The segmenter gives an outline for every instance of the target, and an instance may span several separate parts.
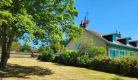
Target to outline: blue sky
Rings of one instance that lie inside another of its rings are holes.
[[[91,29],[108,34],[111,33],[116,32],[116,30],[122,34],[122,37],[131,37],[133,41],[134,40],[138,40],[138,0],[75,0],[75,4],[74,4],[79,12],[79,17],[76,17],[75,19],[76,25],[80,25],[82,19],[84,22],[84,17],[86,16],[86,12],[89,12],[89,14],[88,18],[90,21],[89,25],[88,23],[88,28]],[[34,45],[31,41],[31,45],[36,47],[37,48],[41,45]],[[23,41],[20,41],[22,45],[23,43],[24,45]]]

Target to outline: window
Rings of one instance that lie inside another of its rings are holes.
[[[116,57],[114,58],[119,58],[119,51],[118,50],[110,49],[110,57],[112,58]]]

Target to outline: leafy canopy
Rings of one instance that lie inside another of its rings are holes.
[[[5,24],[6,26],[6,38],[7,44],[11,37],[10,37],[14,32],[14,40],[24,39],[23,35],[24,33],[28,33],[31,37],[35,44],[39,44],[38,43],[39,40],[43,42],[55,41],[60,41],[64,33],[66,36],[73,37],[80,37],[82,34],[82,29],[75,25],[74,18],[79,16],[75,6],[74,5],[75,0],[0,0],[0,32],[2,32],[2,28]],[[0,36],[2,36],[1,33]],[[1,38],[0,40],[2,40]]]

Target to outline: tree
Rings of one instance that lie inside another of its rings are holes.
[[[93,47],[94,43],[95,44],[92,38],[93,37],[89,38],[86,36],[87,37],[77,38],[73,40],[76,45],[79,49],[79,51],[86,51],[90,48]]]
[[[30,46],[31,48],[30,44],[24,44],[21,49],[22,52],[30,52],[31,50]]]
[[[19,41],[15,42],[16,41],[13,41],[11,47],[11,51],[14,51],[19,52],[20,51],[22,47]]]
[[[35,44],[38,44],[38,41],[46,42],[47,43],[52,40],[55,39],[58,41],[61,40],[61,35],[62,37],[64,33],[66,36],[73,37],[80,37],[82,34],[82,29],[79,28],[79,26],[76,26],[74,20],[75,17],[78,17],[78,11],[77,11],[75,6],[74,5],[75,0],[0,0],[0,32],[1,32],[0,36],[0,40],[2,47],[1,66],[5,67],[9,57],[12,41],[14,40],[24,39],[24,37],[23,37],[25,33],[29,34],[31,38]]]
[[[103,48],[105,47],[99,47],[95,46],[89,49],[89,50],[91,53],[92,54],[96,55],[94,56],[103,55],[101,56],[106,55],[106,51],[107,53],[106,49]]]
[[[70,38],[65,38],[67,39],[62,39],[59,41],[53,42],[55,41],[50,42],[50,48],[54,50],[54,54],[55,53],[59,51],[63,48],[65,44],[69,39]]]

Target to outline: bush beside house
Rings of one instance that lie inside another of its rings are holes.
[[[90,62],[90,66],[92,70],[93,69],[107,72],[115,73],[127,76],[137,77],[138,71],[138,58],[136,57],[131,57],[129,56],[121,58],[114,58],[112,59],[106,56],[102,57],[104,56],[99,57],[95,56],[97,57],[92,58]]]
[[[42,60],[43,61],[57,62],[60,63],[67,65],[74,66],[89,68],[96,70],[108,72],[114,73],[122,75],[129,76],[137,77],[138,71],[138,57],[125,56],[122,58],[113,58],[113,59],[107,56],[100,55],[93,57],[95,58],[90,58],[89,54],[85,52],[81,51],[74,50],[72,51],[64,51],[62,55],[58,56],[54,55],[54,52],[51,50],[47,51],[45,51],[40,55],[38,55],[38,59]]]

